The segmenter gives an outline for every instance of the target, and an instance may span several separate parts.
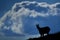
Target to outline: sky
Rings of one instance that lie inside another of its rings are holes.
[[[39,35],[38,31],[36,27],[37,22],[41,27],[49,26],[50,30],[49,34],[50,32],[50,34],[58,32],[60,32],[60,0],[0,0],[0,39],[2,40],[6,39],[6,40],[10,39],[11,40],[26,40],[26,38],[33,37],[38,37]]]

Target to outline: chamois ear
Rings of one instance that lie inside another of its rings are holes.
[[[39,24],[36,24],[36,26],[39,26]]]

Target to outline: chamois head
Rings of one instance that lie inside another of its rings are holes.
[[[37,27],[39,27],[39,24],[36,24]]]

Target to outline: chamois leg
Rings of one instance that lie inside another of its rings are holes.
[[[49,33],[46,34],[49,35]]]
[[[45,34],[41,34],[41,37],[45,36],[43,35]]]

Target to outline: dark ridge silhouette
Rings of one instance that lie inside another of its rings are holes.
[[[60,40],[60,32],[54,34],[50,34],[48,35],[43,37],[33,38],[27,39],[30,40]]]
[[[47,34],[48,36],[50,29],[48,26],[42,27],[44,28],[39,27],[39,24],[36,25],[36,26],[39,32],[39,33],[41,36],[42,37],[45,35],[43,34]]]

